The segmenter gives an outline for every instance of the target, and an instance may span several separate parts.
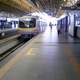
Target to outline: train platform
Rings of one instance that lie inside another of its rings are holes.
[[[19,48],[19,49],[15,51],[16,55],[12,58],[7,63],[1,67],[0,68],[0,80],[80,80],[80,40],[76,39],[74,39],[66,34],[59,34],[58,36],[57,31],[55,25],[52,30],[48,27],[47,26],[46,31],[40,34],[33,38],[23,46]]]

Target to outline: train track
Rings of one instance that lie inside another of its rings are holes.
[[[17,49],[26,43],[29,39],[20,37],[19,36],[12,39],[5,42],[3,40],[3,43],[1,43],[3,46],[3,48],[0,52],[0,61],[4,60],[5,58],[11,54]],[[15,42],[15,45],[11,47],[12,43],[13,45]],[[7,49],[6,48],[7,48],[7,46],[9,46],[9,49]],[[6,42],[6,47],[4,45]],[[6,50],[3,50],[5,49],[6,49]],[[7,45],[7,44],[8,44],[9,45]],[[2,51],[2,52],[1,53],[1,51]]]

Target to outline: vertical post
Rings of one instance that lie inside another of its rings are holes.
[[[68,17],[66,16],[65,24],[66,24],[65,28],[65,32],[68,32]]]
[[[77,26],[75,25],[76,21],[76,16],[74,14],[74,37],[77,37]]]

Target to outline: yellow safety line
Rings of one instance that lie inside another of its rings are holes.
[[[32,54],[31,51],[32,53],[32,49],[31,47],[27,53],[27,55],[31,55]]]
[[[11,69],[21,58],[25,57],[25,53],[27,52],[30,52],[26,55],[30,55],[32,51],[31,47],[33,43],[37,41],[37,40],[41,35],[40,33],[38,36],[33,38],[32,40],[27,43],[28,45],[26,47],[19,51],[17,52],[19,53],[16,53],[15,57],[14,57],[6,64],[1,68],[0,69],[0,79],[5,76],[6,73],[10,70],[11,70]],[[28,43],[29,43],[30,44],[28,44]],[[28,50],[29,50],[30,51],[28,51]]]
[[[19,59],[23,57],[24,56],[20,53],[21,54],[18,54],[14,57],[16,58],[14,58],[10,61],[2,68],[0,70],[0,79],[8,72]]]
[[[35,38],[34,36],[33,40],[29,41],[28,46],[26,43],[27,46],[21,50],[19,51],[18,49],[18,54],[14,55],[16,56],[14,57],[6,64],[1,68],[0,69],[0,79],[5,76],[6,73],[10,70],[11,70],[11,69],[20,59],[24,57],[26,52],[29,50],[33,43],[37,41],[37,38],[42,34],[39,35]],[[31,49],[30,52],[32,51]],[[27,48],[26,49],[26,47],[27,47]]]

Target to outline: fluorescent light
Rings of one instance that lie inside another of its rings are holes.
[[[66,0],[63,1],[66,2]]]

